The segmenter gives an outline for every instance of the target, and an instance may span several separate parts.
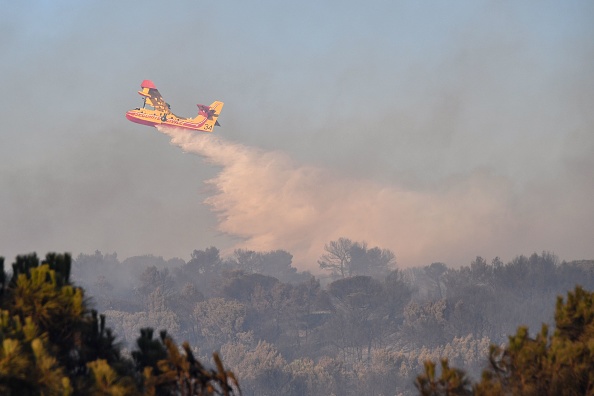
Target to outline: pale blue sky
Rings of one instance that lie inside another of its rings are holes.
[[[413,191],[438,191],[480,171],[505,180],[509,185],[509,210],[516,219],[514,244],[502,238],[485,252],[473,249],[444,257],[464,265],[477,254],[506,256],[550,249],[566,259],[593,258],[594,206],[592,202],[594,138],[594,2],[562,1],[369,1],[259,1],[179,2],[59,1],[25,1],[6,4],[0,17],[0,78],[3,88],[0,106],[0,252],[9,258],[29,251],[118,252],[121,257],[146,253],[187,259],[192,250],[213,245],[230,248],[234,241],[217,231],[217,219],[202,202],[209,195],[202,183],[220,170],[195,156],[184,155],[156,130],[127,122],[123,113],[141,102],[136,92],[142,79],[152,79],[176,113],[189,116],[196,112],[195,103],[226,102],[217,135],[246,146],[284,152],[297,163],[328,169],[337,175]]]

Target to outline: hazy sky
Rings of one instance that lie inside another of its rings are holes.
[[[17,1],[3,7],[0,16],[0,79],[3,91],[0,103],[0,251],[10,262],[18,253],[56,251],[117,253],[121,259],[142,253],[187,259],[192,251],[214,245],[226,251],[238,246],[264,250],[280,248],[290,250],[300,268],[314,269],[324,243],[342,236],[394,250],[400,266],[425,265],[438,260],[453,266],[467,264],[476,256],[508,258],[548,250],[567,260],[594,257],[594,3],[590,1],[305,1],[293,2],[261,1],[179,2],[61,1]],[[142,103],[137,91],[142,79],[152,79],[177,114],[195,116],[197,103],[225,102],[216,136],[167,133],[128,122],[123,114]]]

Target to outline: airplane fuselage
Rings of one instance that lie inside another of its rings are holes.
[[[126,118],[131,121],[142,125],[155,126],[161,125],[207,132],[212,132],[212,126],[207,123],[208,118],[204,116],[199,116],[193,119],[187,119],[178,117],[170,113],[164,113],[143,108],[137,108],[126,113]]]

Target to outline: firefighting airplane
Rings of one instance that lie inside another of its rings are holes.
[[[199,114],[194,118],[185,118],[177,116],[171,112],[169,104],[166,103],[152,81],[148,80],[144,80],[141,84],[142,90],[138,92],[144,99],[142,108],[137,108],[126,113],[126,118],[133,122],[145,125],[154,126],[162,125],[175,127],[198,131],[212,132],[214,127],[220,125],[217,120],[223,107],[224,103],[219,101],[215,101],[209,106],[198,104]]]

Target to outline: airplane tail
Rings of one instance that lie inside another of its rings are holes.
[[[217,120],[219,116],[224,105],[224,103],[219,101],[214,101],[210,106],[198,105],[199,109],[199,113],[196,118],[203,116],[207,118],[205,122],[200,129],[209,132],[213,132],[214,126],[218,126],[220,125]]]

